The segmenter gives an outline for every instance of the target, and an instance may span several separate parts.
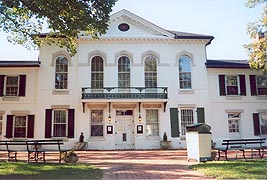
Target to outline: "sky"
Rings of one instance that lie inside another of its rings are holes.
[[[207,46],[207,59],[228,59],[237,60],[248,59],[247,53],[243,46],[251,41],[247,32],[247,26],[249,22],[254,22],[261,16],[262,8],[258,7],[250,9],[245,6],[245,0],[132,0],[118,0],[113,8],[112,14],[121,10],[125,9],[165,29],[170,30],[181,31],[214,36],[215,38],[209,46]],[[28,50],[20,45],[13,45],[7,41],[7,34],[0,30],[0,60],[38,60],[38,51]]]

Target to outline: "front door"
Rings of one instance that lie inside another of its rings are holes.
[[[115,127],[115,141],[116,149],[134,149],[134,125],[133,116],[131,115],[121,115],[121,114],[118,116],[116,116]]]

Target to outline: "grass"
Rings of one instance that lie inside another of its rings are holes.
[[[266,179],[267,175],[267,160],[265,159],[266,160],[261,160],[241,161],[242,160],[234,161],[215,161],[204,163],[194,165],[190,166],[191,169],[199,171],[203,173],[208,176],[218,179]]]
[[[87,164],[65,164],[45,163],[39,164],[19,162],[0,162],[0,179],[100,179],[102,176],[102,171],[98,168],[91,166]]]

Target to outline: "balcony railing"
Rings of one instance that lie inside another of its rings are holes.
[[[83,87],[82,90],[82,99],[166,99],[168,98],[167,87],[148,88],[142,87],[119,88],[117,87],[106,87],[102,89],[94,89],[87,87]]]

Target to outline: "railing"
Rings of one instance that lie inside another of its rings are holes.
[[[106,87],[102,89],[94,89],[87,87],[83,87],[82,90],[82,99],[166,99],[168,98],[167,87],[148,88],[142,87],[118,88],[120,87]]]

